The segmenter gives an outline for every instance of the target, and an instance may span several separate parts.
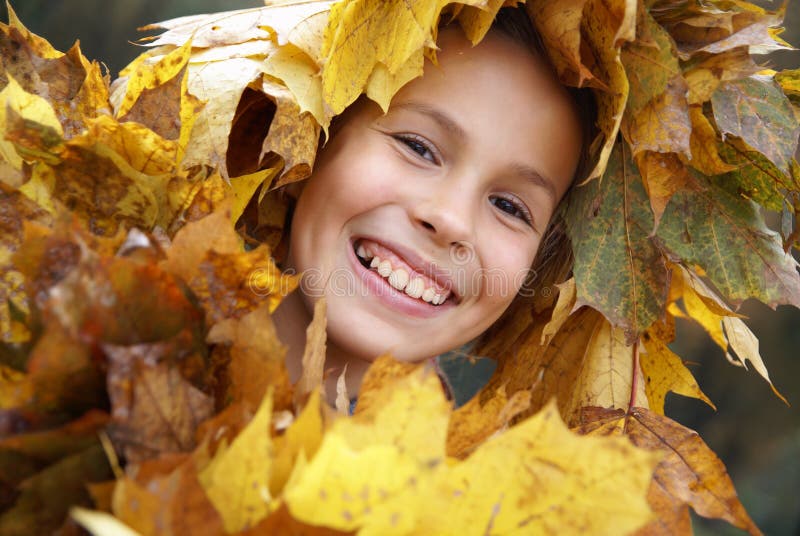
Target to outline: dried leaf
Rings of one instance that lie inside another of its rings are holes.
[[[736,355],[740,363],[744,366],[746,361],[749,361],[760,375],[767,381],[775,394],[779,398],[788,406],[788,402],[784,396],[779,393],[770,380],[769,375],[758,350],[758,340],[740,318],[722,317],[722,323],[730,348]]]
[[[619,435],[624,425],[624,432],[635,445],[646,449],[664,453],[663,461],[656,467],[652,487],[662,487],[672,505],[688,504],[701,516],[722,519],[752,534],[761,534],[745,511],[738,498],[723,464],[694,431],[688,429],[669,419],[642,408],[635,408],[627,415],[623,412],[597,408],[586,413],[580,432],[595,435]],[[670,508],[667,512],[656,510],[656,515],[674,517]]]
[[[274,407],[282,409],[288,408],[291,400],[291,387],[285,365],[286,348],[279,340],[269,312],[269,306],[265,304],[238,319],[231,318],[215,324],[208,333],[207,342],[214,344],[230,344],[230,361],[227,365],[227,373],[230,379],[229,397],[235,402],[243,402],[252,412],[259,406],[270,386],[274,393]]]
[[[598,110],[597,124],[602,136],[592,142],[592,149],[598,151],[597,162],[588,179],[602,177],[616,141],[629,93],[629,83],[620,58],[620,46],[625,41],[634,40],[637,0],[615,0],[608,2],[601,0],[588,0],[584,9],[584,19],[585,23],[582,27],[588,45],[594,53],[595,61],[589,67],[608,89],[596,94]]]
[[[704,114],[700,106],[690,106],[690,112],[692,131],[690,140],[691,156],[690,165],[705,175],[715,175],[731,171],[736,168],[722,159],[717,149],[720,138],[714,128]]]
[[[628,99],[622,124],[622,132],[629,141],[634,155],[644,150],[675,153],[688,155],[690,134],[688,103],[686,99],[687,85],[682,75],[671,37],[652,17],[645,9],[639,9],[638,14],[637,30],[640,34],[637,40],[622,46],[621,58],[630,84]]]
[[[641,173],[642,180],[648,195],[654,219],[654,230],[657,228],[664,211],[672,196],[678,192],[697,188],[696,184],[686,167],[674,153],[661,153],[649,151],[641,154],[635,162]]]
[[[195,446],[195,432],[199,424],[213,414],[213,400],[188,382],[176,368],[158,360],[163,359],[159,345],[144,345],[129,347],[115,347],[107,344],[103,349],[109,354],[108,391],[111,399],[113,424],[110,430],[110,434],[115,443],[122,448],[128,462],[139,462],[162,453],[192,451]]]
[[[326,353],[326,328],[327,322],[325,297],[315,300],[313,318],[306,331],[306,343],[302,359],[302,374],[295,387],[295,404],[300,405],[304,397],[313,391],[324,387],[323,382],[323,376]]]
[[[788,172],[789,162],[793,157],[797,149],[800,136],[800,125],[795,117],[790,103],[775,81],[749,77],[744,79],[722,83],[711,97],[716,123],[723,136],[728,135],[738,136],[750,146],[763,154],[779,168]]]
[[[667,249],[689,263],[699,265],[726,299],[735,305],[752,296],[773,307],[781,303],[800,305],[800,280],[794,260],[784,252],[778,235],[767,228],[756,208],[751,202],[733,196],[713,182],[708,182],[697,177],[702,190],[678,192],[673,196],[662,217],[657,233]]]
[[[536,0],[527,2],[526,6],[531,19],[545,44],[551,62],[555,68],[562,82],[579,87],[586,85],[598,87],[605,89],[605,85],[597,79],[583,62],[581,55],[581,44],[582,40],[580,29],[583,17],[583,13],[587,0],[562,0],[558,1]]]

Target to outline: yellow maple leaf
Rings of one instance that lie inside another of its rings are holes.
[[[273,448],[270,433],[272,413],[272,389],[265,396],[253,419],[232,442],[230,446],[222,445],[209,463],[199,474],[199,479],[209,498],[222,517],[226,532],[237,532],[253,526],[268,515],[271,510],[272,499],[269,487]]]
[[[0,92],[0,130],[3,134],[0,138],[0,160],[7,162],[17,170],[21,169],[24,157],[18,153],[25,150],[26,146],[19,147],[9,139],[10,122],[12,114],[26,122],[35,123],[42,132],[43,140],[54,149],[61,141],[64,134],[63,129],[54,110],[48,101],[40,96],[25,91],[11,75],[7,73],[8,84]]]

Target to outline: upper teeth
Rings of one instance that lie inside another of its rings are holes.
[[[420,298],[426,302],[439,305],[445,301],[447,296],[446,294],[439,293],[435,287],[426,287],[426,282],[423,278],[415,276],[410,276],[408,272],[402,268],[394,268],[388,259],[382,259],[378,256],[373,254],[365,246],[360,244],[357,249],[356,252],[359,257],[366,260],[371,260],[370,266],[376,270],[378,274],[387,279],[389,284],[394,288],[400,291],[404,291],[409,296],[415,298]]]

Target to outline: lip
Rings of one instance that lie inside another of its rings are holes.
[[[359,239],[363,239],[378,243],[391,250],[413,269],[431,279],[439,286],[450,291],[452,300],[457,304],[461,302],[461,296],[448,270],[440,268],[433,262],[425,259],[409,248],[400,244],[371,236],[367,235],[362,235],[351,238],[351,245]]]
[[[428,318],[441,314],[456,305],[451,299],[446,300],[443,304],[436,306],[431,305],[416,298],[411,297],[389,285],[388,281],[377,273],[364,267],[357,257],[353,248],[353,242],[348,242],[349,256],[354,271],[359,275],[361,280],[376,297],[391,309],[413,317]]]

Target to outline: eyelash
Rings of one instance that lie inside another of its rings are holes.
[[[399,134],[394,136],[396,140],[402,143],[420,157],[431,163],[438,164],[439,160],[435,148],[424,138],[420,136],[409,134]],[[431,158],[426,158],[425,153],[430,153]]]
[[[420,136],[409,134],[400,134],[393,137],[405,145],[412,151],[427,161],[438,164],[439,160],[433,147],[426,139]],[[491,201],[500,200],[509,203],[515,212],[499,209],[502,211],[525,222],[529,226],[533,227],[532,220],[532,215],[525,205],[513,197],[493,196]],[[430,153],[431,158],[425,158],[425,153]]]
[[[493,204],[505,213],[524,221],[528,225],[532,227],[532,215],[525,205],[514,198],[501,196],[493,196],[491,200]],[[504,201],[510,204],[511,206],[516,212],[511,212],[504,210],[493,202],[497,200]]]

